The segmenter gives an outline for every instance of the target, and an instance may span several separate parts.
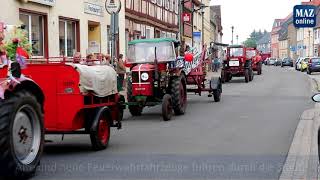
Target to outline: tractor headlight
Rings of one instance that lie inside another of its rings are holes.
[[[147,81],[149,78],[149,74],[145,72],[141,74],[141,78],[143,81]]]

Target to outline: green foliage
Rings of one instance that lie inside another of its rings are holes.
[[[244,42],[243,43],[245,46],[255,48],[257,47],[257,42],[268,33],[265,29],[263,33],[260,29],[259,31],[254,30],[250,35],[250,37]]]
[[[244,43],[245,46],[248,47],[256,48],[257,46],[256,40],[251,38],[248,38]]]
[[[7,53],[8,59],[15,61],[16,51],[17,47],[22,47],[20,48],[24,49],[30,56],[32,52],[32,49],[27,36],[27,31],[19,28],[15,28],[15,27],[7,34],[6,35],[5,40],[4,47]]]

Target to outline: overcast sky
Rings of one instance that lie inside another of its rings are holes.
[[[293,12],[294,5],[301,4],[301,2],[307,0],[211,0],[211,5],[221,5],[222,14],[223,36],[223,42],[229,44],[231,43],[231,28],[232,24],[235,27],[234,32],[234,38],[239,34],[239,43],[245,40],[254,29],[259,30],[259,29],[264,30],[271,31],[274,18],[285,18],[289,13]],[[233,42],[236,43],[236,38]]]

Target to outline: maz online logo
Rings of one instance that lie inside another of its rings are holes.
[[[297,5],[294,7],[293,18],[295,19],[293,19],[295,27],[300,28],[311,28],[316,26],[316,7],[311,5]]]

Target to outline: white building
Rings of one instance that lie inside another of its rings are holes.
[[[16,25],[22,23],[25,25],[28,32],[29,39],[32,45],[33,51],[33,57],[45,57],[72,56],[76,52],[80,52],[83,57],[88,53],[110,53],[110,46],[108,45],[110,41],[110,16],[105,9],[104,0],[0,0],[1,8],[0,20],[6,24]],[[119,52],[124,54],[125,44],[124,10],[123,7],[119,14],[119,32],[120,36],[118,40],[119,44]],[[121,0],[123,5],[125,3]]]

